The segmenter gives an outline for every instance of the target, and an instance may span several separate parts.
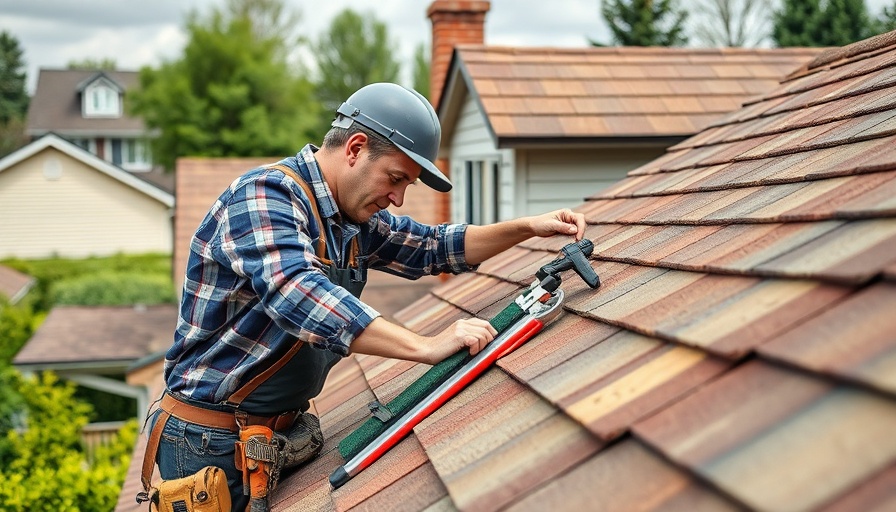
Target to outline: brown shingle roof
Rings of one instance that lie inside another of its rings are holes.
[[[167,348],[171,345],[177,318],[177,308],[173,305],[156,305],[152,306],[58,306],[52,309],[39,329],[13,359],[13,365],[51,367],[58,365],[113,362],[125,364]]]
[[[33,286],[35,279],[28,275],[24,274],[4,265],[0,265],[0,296],[15,303]]]
[[[328,440],[321,458],[283,482],[275,492],[275,510],[423,509],[510,510],[592,509],[611,510],[864,510],[893,508],[896,480],[896,316],[896,154],[891,149],[896,141],[896,32],[821,56],[775,87],[576,208],[589,220],[586,235],[596,246],[592,262],[603,283],[596,291],[568,275],[564,315],[416,427],[408,439],[343,487],[331,492],[325,478],[342,463],[335,445],[366,419],[369,400],[388,401],[417,378],[426,367],[366,356],[351,357],[338,364],[316,404]],[[568,240],[532,239],[483,264],[476,273],[451,280],[397,315],[409,329],[433,334],[460,317],[495,315]],[[504,65],[501,75],[518,72]]]
[[[818,55],[822,50],[805,48],[765,49],[726,48],[722,49],[645,48],[625,47],[568,49],[546,48],[514,48],[466,45],[458,47],[454,58],[461,74],[471,84],[499,146],[518,140],[543,139],[573,141],[588,139],[643,137],[686,137],[704,128],[720,116],[740,107],[742,103],[775,87],[783,76]]]
[[[145,130],[142,120],[125,114],[118,118],[83,118],[81,107],[81,98],[78,92],[78,86],[98,73],[94,70],[41,69],[38,78],[37,86],[28,110],[26,130],[29,135],[38,136],[53,131],[70,136],[79,132],[93,134],[126,132],[135,135],[143,134]],[[131,71],[102,71],[105,75],[117,83],[125,90],[137,86],[139,73]]]

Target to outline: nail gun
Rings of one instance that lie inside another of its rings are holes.
[[[402,439],[420,422],[458,393],[500,358],[514,351],[559,315],[564,297],[563,291],[559,289],[562,272],[572,269],[592,288],[600,287],[599,278],[587,259],[595,248],[589,239],[563,246],[559,257],[539,269],[532,284],[489,322],[499,334],[474,357],[462,350],[434,366],[386,406],[375,401],[369,405],[373,416],[339,444],[340,453],[347,462],[332,473],[329,480],[335,490],[377,460]]]

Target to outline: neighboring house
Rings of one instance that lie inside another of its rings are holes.
[[[491,2],[436,0],[429,7],[433,39],[432,98],[443,126],[440,156],[448,161],[443,165],[454,183],[450,203],[451,221],[483,224],[549,211],[584,199],[584,195],[607,187],[625,176],[627,171],[661,156],[666,149],[706,127],[709,123],[750,99],[773,88],[785,74],[818,54],[822,49],[727,49],[586,47],[573,49],[483,46],[483,25]]]
[[[136,362],[165,350],[172,344],[178,309],[173,305],[138,306],[57,306],[52,309],[43,323],[13,359],[12,365],[23,373],[51,370],[61,377],[87,387],[135,399],[138,404],[134,414],[142,421],[150,400],[156,397],[158,391],[151,381],[130,379],[126,382],[120,380]]]
[[[36,279],[31,276],[24,274],[4,265],[0,265],[0,297],[5,298],[11,304],[15,304],[24,297],[27,293],[36,283]]]
[[[104,256],[119,253],[171,252],[173,195],[160,187],[103,160],[51,133],[35,141],[0,160],[0,235],[0,258],[14,257],[27,258]]]
[[[151,156],[147,139],[147,131],[141,119],[127,115],[124,105],[126,90],[137,85],[139,76],[138,72],[65,69],[40,69],[36,89],[29,106],[26,129],[26,134],[34,139],[53,132],[106,161],[133,172],[146,172],[152,169]]]
[[[404,441],[338,490],[331,490],[327,476],[343,463],[336,445],[369,418],[368,403],[375,399],[386,404],[424,372],[427,366],[367,356],[349,356],[335,367],[315,405],[327,441],[319,458],[283,480],[273,494],[273,511],[302,510],[893,510],[896,472],[896,166],[896,31],[823,53],[785,78],[780,85],[668,150],[663,156],[631,171],[626,179],[580,202],[566,203],[587,215],[586,236],[596,244],[591,263],[603,286],[590,290],[571,271],[564,274],[565,314],[426,419]],[[491,318],[532,281],[535,270],[554,259],[567,239],[532,239],[484,263],[475,273],[455,278],[396,315],[410,330],[431,335],[463,317]],[[591,159],[596,172],[604,166],[597,154]]]
[[[458,47],[454,53],[438,113],[443,125],[442,152],[448,159],[455,187],[451,202],[452,221],[482,224],[549,211],[584,199],[584,195],[609,186],[625,176],[626,172],[662,155],[667,148],[700,131],[722,115],[740,107],[742,103],[773,88],[785,74],[819,54],[820,49],[587,48],[573,49],[488,47],[479,45]]]

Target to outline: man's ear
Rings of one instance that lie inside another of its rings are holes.
[[[359,131],[358,133],[352,134],[346,142],[344,146],[345,152],[345,156],[350,166],[353,165],[359,160],[361,150],[366,146],[368,139],[367,135]]]

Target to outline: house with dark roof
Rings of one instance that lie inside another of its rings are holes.
[[[336,445],[369,417],[368,402],[388,403],[426,370],[424,365],[367,356],[349,356],[335,367],[314,406],[327,439],[321,457],[283,480],[274,492],[274,510],[826,510],[892,510],[896,502],[896,316],[896,91],[896,31],[826,52],[792,72],[774,88],[669,149],[661,157],[632,170],[624,180],[570,206],[585,214],[595,250],[590,263],[603,281],[599,289],[590,289],[573,274],[565,276],[563,315],[418,425],[400,444],[338,490],[331,489],[327,476],[343,462]],[[492,318],[531,281],[536,270],[556,257],[567,239],[531,239],[484,263],[476,272],[454,278],[396,315],[405,326],[422,334],[434,334],[460,317]]]
[[[65,69],[49,69],[41,68],[39,72],[35,91],[29,106],[26,123],[26,133],[33,141],[51,132],[69,141],[105,161],[132,173],[138,173],[169,192],[173,192],[173,177],[158,167],[153,167],[148,139],[152,135],[140,118],[129,115],[124,107],[127,90],[138,85],[139,73],[134,71]]]
[[[58,306],[53,308],[39,328],[12,360],[13,367],[24,373],[38,373],[44,371],[52,371],[61,377],[86,387],[134,399],[136,403],[135,416],[142,419],[153,396],[148,393],[152,385],[140,381],[129,383],[121,379],[139,360],[156,355],[170,347],[177,318],[177,307],[169,304],[148,306]]]
[[[0,258],[44,258],[52,256],[73,257],[101,256],[122,253],[171,252],[174,197],[170,192],[134,173],[128,172],[54,134],[48,134],[0,159]]]

